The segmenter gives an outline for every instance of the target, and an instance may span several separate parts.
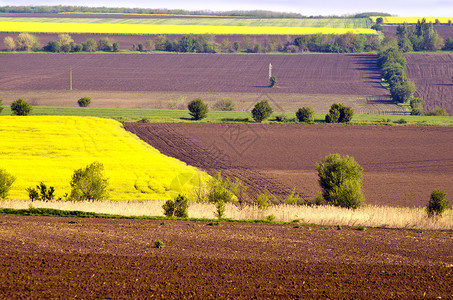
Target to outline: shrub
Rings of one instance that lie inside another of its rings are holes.
[[[414,108],[412,109],[410,114],[412,115],[423,116],[424,114],[423,109],[419,108]]]
[[[3,102],[0,98],[0,114],[1,114],[4,108],[3,106]]]
[[[259,209],[263,210],[267,210],[272,204],[270,200],[270,196],[268,193],[264,193],[264,192],[257,195],[257,205]]]
[[[4,38],[4,45],[6,50],[10,51],[14,51],[16,47],[16,44],[13,38],[9,36],[8,36]]]
[[[343,157],[339,154],[330,154],[318,164],[315,165],[318,172],[319,182],[320,185],[323,190],[322,194],[327,203],[335,206],[339,206],[349,208],[358,208],[363,203],[364,199],[363,195],[361,191],[362,185],[362,172],[363,170],[359,164],[355,161],[353,157],[345,156]]]
[[[252,110],[252,114],[255,121],[257,122],[261,122],[266,119],[269,118],[273,111],[271,107],[268,102],[268,101],[263,100],[256,104]]]
[[[10,174],[5,170],[4,169],[0,169],[0,197],[1,199],[5,199],[8,195],[10,189],[12,185],[16,179],[16,177]]]
[[[405,124],[408,122],[403,118],[400,119],[393,122],[399,124]]]
[[[107,37],[100,39],[99,40],[97,44],[97,50],[101,51],[105,51],[107,52],[112,51],[113,47],[113,42],[115,42]]]
[[[271,214],[272,215],[268,215],[266,218],[267,221],[270,222],[274,222],[276,218],[275,215]]]
[[[271,78],[270,76],[270,85],[268,85],[272,88],[276,86],[277,84],[277,78],[276,76],[272,76]]]
[[[34,188],[29,187],[29,188],[26,189],[26,190],[28,193],[30,200],[33,201],[39,198],[39,194],[37,190]]]
[[[162,240],[158,239],[159,240],[155,240],[155,247],[160,249],[161,248],[165,247],[164,246],[164,242]]]
[[[194,120],[200,120],[206,117],[209,110],[207,104],[205,104],[201,98],[196,98],[195,100],[191,101],[188,105],[189,114],[193,117]]]
[[[30,114],[32,110],[32,106],[29,103],[22,99],[18,99],[11,104],[11,111],[13,115],[24,116],[28,115]]]
[[[82,107],[88,107],[91,103],[91,98],[89,97],[83,97],[81,98],[77,101],[79,106]]]
[[[35,50],[39,48],[39,41],[37,37],[31,34],[27,33],[20,33],[17,37],[15,41],[16,47],[17,50],[21,50],[28,51]]]
[[[164,214],[168,217],[172,217],[187,218],[188,216],[188,209],[189,203],[187,198],[183,195],[178,195],[175,200],[167,200],[163,206],[164,212]]]
[[[424,103],[423,99],[414,97],[410,101],[410,105],[412,109],[419,108],[420,108],[422,111],[424,107]]]
[[[94,162],[82,169],[75,170],[70,183],[71,189],[70,199],[77,201],[84,200],[98,200],[107,197],[108,180],[104,178],[104,173],[103,175],[104,168],[102,164],[98,162]]]
[[[425,115],[430,116],[448,116],[448,114],[445,109],[446,108],[437,107],[436,105],[436,107],[432,109],[432,110],[425,113]]]
[[[213,110],[218,111],[235,111],[236,109],[236,105],[233,99],[226,97],[228,98],[223,98],[217,101],[213,106]]]
[[[39,198],[44,201],[46,201],[54,199],[55,194],[54,196],[55,188],[51,186],[50,186],[48,190],[47,185],[42,182],[40,184],[36,186],[36,190],[35,188],[28,188],[26,189],[29,194],[29,197],[32,201]]]
[[[430,197],[430,200],[427,207],[427,212],[429,217],[432,217],[436,215],[441,216],[443,212],[447,209],[450,204],[450,203],[446,198],[446,192],[442,190],[433,190],[433,191]]]
[[[216,212],[216,216],[220,219],[224,216],[226,203],[231,202],[237,201],[237,195],[239,191],[241,183],[237,177],[233,182],[229,177],[223,178],[221,173],[216,173],[213,177],[209,184],[209,191],[207,197],[208,201],[215,204]]]
[[[119,42],[114,42],[112,45],[112,51],[115,52],[119,52],[120,48],[120,46]]]
[[[327,114],[325,119],[327,124],[328,123],[346,123],[351,121],[353,117],[354,114],[354,110],[349,106],[345,106],[344,104],[338,103],[333,103],[331,107],[328,114]]]
[[[303,122],[310,123],[314,122],[314,111],[312,107],[310,105],[309,107],[305,107],[299,108],[297,112],[296,111],[296,116],[299,121],[299,122]]]
[[[44,51],[53,52],[59,52],[61,46],[59,42],[55,40],[50,40],[46,46],[44,46]]]
[[[85,42],[82,43],[83,49],[83,51],[90,52],[95,52],[97,47],[97,45],[96,41],[92,38],[88,38]]]

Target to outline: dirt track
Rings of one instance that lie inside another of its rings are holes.
[[[285,195],[293,187],[307,199],[312,199],[320,189],[317,180],[315,164],[330,153],[337,153],[353,156],[364,169],[364,192],[367,203],[377,205],[420,207],[425,206],[433,189],[444,189],[449,194],[453,194],[453,128],[374,126],[309,125],[209,124],[149,124],[125,123],[125,128],[136,134],[142,139],[165,154],[174,157],[212,173],[218,172],[237,177],[248,184],[253,194],[267,188],[276,195]]]
[[[453,297],[451,287],[453,283],[452,234],[447,232],[423,232],[370,228],[365,231],[348,228],[324,227],[303,225],[297,228],[293,225],[226,223],[209,227],[207,222],[167,221],[133,220],[77,219],[39,217],[0,216],[0,297],[9,299],[127,298],[143,299],[152,297],[205,299],[210,298],[274,298],[285,299],[308,298],[344,298],[377,299]],[[154,248],[155,239],[161,239],[166,246],[162,249]]]

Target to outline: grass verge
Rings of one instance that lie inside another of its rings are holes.
[[[366,206],[354,210],[330,206],[310,206],[276,205],[266,210],[262,210],[255,206],[248,206],[240,207],[227,203],[225,214],[226,218],[221,221],[236,222],[265,223],[283,223],[312,224],[334,226],[356,226],[387,228],[397,228],[421,230],[453,230],[453,209],[448,209],[441,218],[428,218],[425,208]],[[0,204],[0,214],[39,215],[69,217],[104,218],[156,219],[176,219],[164,217],[162,206],[165,202],[160,200],[140,201],[108,201],[86,202],[57,201],[49,202],[40,201],[4,200]],[[215,204],[191,202],[189,208],[189,218],[183,220],[218,222],[215,216]],[[267,217],[271,215],[275,216],[274,222],[270,222]]]

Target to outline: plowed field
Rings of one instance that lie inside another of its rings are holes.
[[[277,195],[285,195],[293,187],[307,199],[313,199],[319,189],[315,164],[330,153],[338,153],[353,156],[364,169],[364,192],[367,203],[377,205],[420,207],[425,206],[433,189],[443,189],[453,195],[453,128],[362,126],[296,125],[222,124],[149,124],[125,123],[125,128],[131,131],[166,155],[172,156],[211,173],[219,172],[239,178],[247,184],[252,195],[266,189]]]
[[[168,221],[136,220],[76,219],[40,217],[0,216],[0,297],[6,299],[94,299],[114,299],[183,298],[206,299],[232,298],[237,299],[317,299],[321,298],[390,299],[452,298],[452,234],[447,232],[422,232],[369,228],[365,231],[359,231],[354,228],[339,230],[335,227],[303,226],[268,224],[223,223],[218,226],[208,226],[207,222]],[[156,238],[164,241],[164,249],[153,248]]]
[[[445,108],[450,115],[453,115],[453,54],[410,54],[406,55],[407,61],[407,74],[408,78],[414,81],[417,87],[417,90],[415,96],[424,99],[425,110],[430,110],[436,106]]]
[[[73,70],[73,88],[79,90],[116,91],[162,91],[225,92],[280,93],[359,95],[385,95],[389,93],[380,84],[380,73],[375,63],[376,55],[225,55],[157,54],[153,55],[101,54],[54,55],[50,54],[0,54],[0,90],[65,90],[69,88],[69,72],[71,65]],[[273,74],[279,78],[278,88],[268,89],[268,71],[269,63],[273,64]]]

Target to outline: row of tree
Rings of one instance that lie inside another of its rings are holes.
[[[89,38],[84,42],[77,45],[69,34],[59,34],[58,39],[50,41],[41,49],[48,52],[83,52],[81,51],[90,52],[101,51],[114,52],[118,52],[120,47],[119,43],[107,37],[101,38],[96,42],[93,38]],[[20,33],[15,39],[9,36],[5,37],[4,42],[5,49],[9,51],[37,51],[41,50],[39,40],[35,35],[28,33]]]
[[[261,43],[245,35],[240,41],[231,42],[228,38],[224,38],[220,43],[216,43],[216,36],[211,34],[194,35],[190,34],[171,39],[164,35],[157,35],[154,39],[150,39],[143,43],[133,44],[131,50],[140,52],[153,51],[212,53],[232,53],[241,51],[251,53],[284,52],[290,53],[305,52],[348,53],[355,53],[375,51],[380,49],[382,45],[377,36],[356,35],[351,32],[342,35],[328,34],[317,34],[297,37],[293,40],[283,41],[275,36]],[[21,33],[14,39],[9,36],[4,38],[4,48],[9,51],[37,51],[42,50],[50,52],[93,52],[97,51],[118,52],[121,45],[113,39],[105,36],[97,41],[90,37],[84,42],[77,45],[69,34],[59,34],[57,40],[51,40],[41,49],[38,37],[29,33]],[[414,51],[434,51],[442,49],[447,50],[453,50],[453,39],[448,38],[446,42],[433,30],[431,23],[422,23],[413,30],[403,24],[398,31],[398,46],[403,52]]]

